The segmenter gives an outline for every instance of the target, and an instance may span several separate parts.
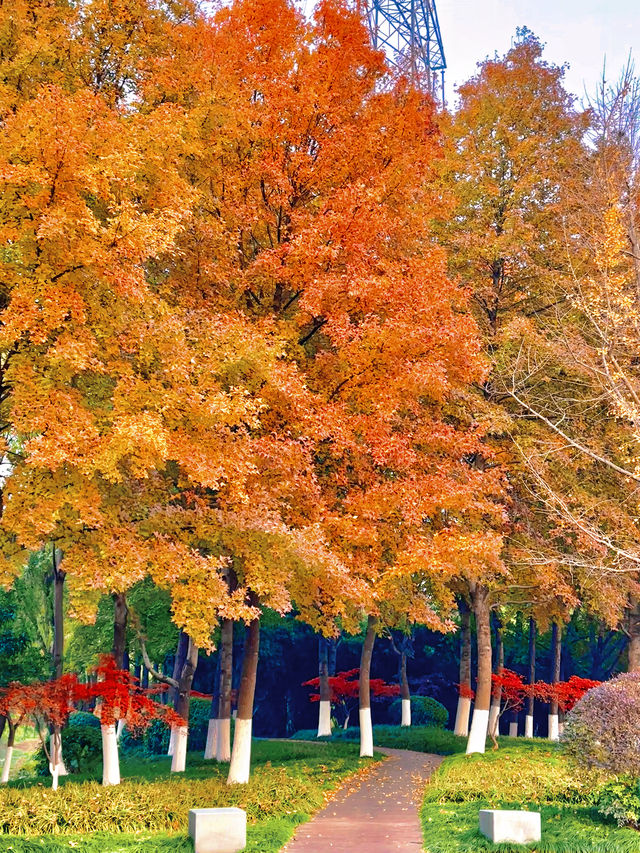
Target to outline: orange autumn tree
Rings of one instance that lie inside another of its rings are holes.
[[[63,29],[69,39],[82,33],[76,45],[59,45],[58,65],[67,62],[68,82],[64,89],[53,82],[37,87],[3,125],[4,234],[10,246],[6,260],[6,305],[3,312],[3,344],[10,442],[7,448],[12,467],[4,488],[4,579],[10,580],[28,550],[54,539],[71,582],[76,612],[89,617],[100,591],[121,593],[147,573],[172,590],[175,618],[198,644],[207,645],[220,607],[228,617],[254,614],[240,591],[230,598],[224,578],[226,555],[202,546],[201,539],[175,521],[183,508],[191,521],[201,510],[197,490],[215,494],[219,509],[247,504],[261,453],[281,460],[278,449],[258,448],[250,438],[265,404],[256,391],[266,382],[275,382],[284,397],[296,388],[277,341],[257,336],[237,318],[227,316],[203,326],[201,317],[174,313],[158,293],[158,256],[172,249],[175,236],[188,218],[195,194],[176,166],[187,151],[183,136],[185,113],[181,106],[150,105],[143,100],[144,75],[162,50],[171,52],[169,19],[164,40],[147,38],[162,31],[155,6],[96,4]],[[289,530],[263,501],[256,501],[247,524],[256,523],[277,544]],[[318,562],[323,557],[313,530],[295,546]],[[255,380],[254,388],[240,387],[232,377],[242,368]],[[110,56],[111,67],[103,68],[94,57]],[[218,529],[224,522],[211,516],[207,523]],[[107,39],[101,52],[97,37]]]
[[[390,81],[380,55],[372,50],[359,15],[339,4],[321,3],[311,25],[285,2],[236,3],[194,34],[185,32],[180,52],[158,72],[149,88],[150,97],[194,103],[194,154],[185,164],[191,184],[201,192],[194,219],[180,237],[180,249],[163,289],[167,299],[207,324],[216,311],[241,315],[248,328],[279,341],[293,371],[306,382],[295,407],[279,392],[261,391],[268,406],[262,419],[272,435],[282,435],[275,456],[263,440],[261,466],[302,459],[313,477],[313,491],[303,490],[281,469],[278,511],[294,530],[315,518],[333,550],[370,592],[354,601],[376,620],[381,599],[432,625],[445,626],[435,607],[439,594],[449,598],[443,579],[452,566],[444,557],[471,544],[474,553],[499,549],[498,537],[463,536],[470,511],[476,521],[494,508],[481,496],[492,476],[471,467],[465,459],[477,446],[476,430],[446,426],[444,410],[459,387],[483,374],[474,326],[466,313],[465,295],[445,277],[443,254],[433,246],[426,224],[439,202],[426,180],[440,146],[431,101],[402,80]],[[252,557],[247,548],[247,526],[256,506],[252,504],[217,514],[209,536],[219,536],[232,558],[235,582],[258,602],[268,602],[263,553]],[[330,619],[346,609],[309,582],[308,567],[298,574],[281,572],[269,579],[282,581],[281,601],[292,600],[310,623],[330,629]],[[191,69],[192,85],[187,98],[178,69]],[[429,563],[436,554],[441,568],[430,572]],[[252,701],[239,717],[249,723]],[[341,600],[349,590],[337,588]]]
[[[138,25],[130,28],[136,51],[116,37],[111,70],[84,61],[98,50],[93,39],[101,31],[108,40],[136,19],[128,5],[115,9],[111,27],[103,26],[109,7],[95,4],[90,18],[74,22],[88,38],[78,46],[81,54],[72,93],[43,83],[6,123],[3,136],[6,216],[8,304],[4,313],[5,375],[14,391],[8,397],[13,436],[26,437],[23,454],[10,453],[13,467],[5,488],[5,557],[5,576],[8,580],[28,549],[53,538],[64,555],[64,568],[71,579],[77,611],[88,613],[98,590],[121,592],[150,570],[159,583],[172,585],[176,619],[205,645],[220,605],[226,601],[227,588],[220,572],[221,556],[205,552],[170,521],[176,494],[198,513],[191,486],[217,491],[219,503],[243,505],[248,500],[248,476],[255,471],[256,447],[241,450],[263,404],[228,382],[237,362],[253,374],[258,387],[273,369],[285,393],[290,371],[279,369],[280,348],[267,340],[255,341],[233,317],[209,325],[204,336],[194,320],[190,326],[170,314],[154,293],[150,261],[160,248],[168,249],[193,197],[173,167],[180,145],[180,108],[135,109],[143,73],[130,64],[130,52],[148,62],[152,58],[140,50]],[[270,542],[288,532],[275,518],[265,517]],[[317,562],[318,542],[313,532],[298,546]],[[226,606],[228,616],[248,612],[241,593]],[[261,503],[249,521],[260,520],[266,505]]]
[[[15,50],[5,52],[7,106],[2,131],[3,307],[3,397],[9,441],[5,449],[13,470],[4,487],[4,578],[10,579],[26,550],[53,539],[64,555],[64,568],[77,592],[121,591],[151,569],[160,582],[203,584],[215,574],[219,561],[154,535],[148,518],[159,488],[148,474],[169,458],[194,458],[181,441],[179,425],[188,406],[200,432],[231,430],[255,414],[256,404],[207,386],[202,377],[204,359],[195,363],[182,326],[154,296],[147,273],[150,258],[168,247],[188,210],[192,195],[174,167],[181,148],[180,108],[141,109],[135,97],[143,73],[130,64],[134,54],[143,68],[153,57],[144,39],[155,30],[156,6],[134,5],[92,4],[91,21],[59,4],[57,21],[32,33],[31,18],[40,22],[40,7],[23,8],[24,21],[13,11],[11,31]],[[210,478],[245,469],[228,443],[211,466]],[[32,46],[35,54],[52,59],[27,86],[18,72]],[[102,50],[94,41],[100,31],[110,43],[101,47],[114,66],[107,74],[90,57]],[[112,45],[116,33],[129,29],[134,45]],[[138,25],[147,7],[146,30]],[[211,397],[210,407],[202,406],[203,393]],[[199,386],[190,399],[189,381]],[[22,25],[39,43],[23,36]],[[9,99],[11,82],[18,93]],[[78,609],[91,605],[85,596]]]
[[[477,74],[460,88],[458,107],[444,123],[445,144],[440,173],[454,205],[453,214],[438,223],[438,237],[448,251],[449,270],[469,288],[472,306],[493,371],[480,394],[467,400],[467,408],[484,429],[488,449],[509,472],[508,532],[503,571],[479,572],[472,565],[460,580],[459,590],[479,618],[479,677],[469,750],[484,751],[491,694],[491,655],[490,610],[506,602],[526,612],[533,611],[561,623],[580,602],[615,625],[630,581],[607,570],[611,564],[601,547],[570,522],[569,515],[582,519],[602,514],[611,528],[632,530],[632,515],[620,500],[614,478],[597,465],[587,464],[566,442],[533,417],[521,402],[531,404],[555,423],[574,415],[580,431],[597,429],[602,447],[623,441],[619,423],[602,417],[601,392],[584,367],[585,326],[567,295],[567,284],[572,278],[570,243],[580,231],[573,222],[577,191],[584,181],[585,137],[590,115],[578,109],[563,85],[563,69],[544,60],[542,44],[525,28],[505,56],[488,59],[479,65]],[[567,501],[565,519],[560,510],[558,496]],[[479,453],[478,464],[485,465],[484,452]]]
[[[446,627],[447,581],[458,559],[495,561],[500,539],[481,536],[480,521],[495,512],[496,477],[469,463],[481,437],[472,422],[452,427],[448,414],[464,384],[483,378],[485,368],[464,293],[445,275],[445,260],[426,229],[440,202],[427,178],[440,148],[431,101],[401,79],[391,80],[358,15],[338,3],[322,4],[312,24],[283,2],[252,0],[221,11],[214,20],[187,18],[158,27],[157,8],[124,4],[116,13],[142,11],[149,26],[130,26],[132,45],[121,42],[121,18],[103,26],[112,6],[99,4],[78,23],[89,56],[99,56],[94,39],[118,37],[109,51],[123,60],[88,80],[83,62],[72,87],[43,86],[2,126],[2,172],[11,180],[2,200],[14,250],[2,342],[10,353],[8,406],[18,441],[5,495],[2,529],[6,579],[27,549],[55,539],[74,589],[76,610],[88,614],[96,592],[121,592],[148,573],[172,591],[175,621],[189,633],[192,671],[218,617],[249,622],[230,781],[246,781],[258,644],[258,616],[263,604],[283,612],[295,604],[304,619],[326,629],[340,616],[354,629],[361,614],[369,616],[368,652],[383,603],[429,625]],[[35,119],[46,115],[47,133]]]

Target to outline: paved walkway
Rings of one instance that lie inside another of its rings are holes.
[[[375,747],[376,750],[389,756],[361,779],[344,786],[332,801],[309,822],[300,826],[292,840],[283,848],[283,853],[384,853],[418,853],[423,850],[423,837],[418,813],[426,781],[442,760],[441,756],[404,750]]]

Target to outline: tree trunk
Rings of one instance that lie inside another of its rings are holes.
[[[331,736],[331,695],[329,681],[328,648],[328,640],[320,634],[319,639],[319,693],[320,697],[319,706],[319,719],[318,724],[317,737],[327,736]]]
[[[459,693],[454,732],[457,736],[468,737],[471,704],[471,643],[470,610],[466,600],[459,598],[458,605],[461,620],[460,639]]]
[[[551,681],[554,686],[560,681],[561,655],[562,649],[561,632],[561,628],[555,621],[552,626],[552,676]],[[559,735],[558,700],[555,698],[551,700],[548,721],[548,736],[550,740],[558,741]]]
[[[401,695],[401,708],[402,706],[401,726],[411,727],[411,701],[409,685],[407,675],[407,658],[406,651],[403,649],[401,653],[400,673]]]
[[[54,726],[51,734],[50,761],[49,767],[52,777],[52,790],[57,790],[59,777],[66,774],[66,769],[62,760],[62,750],[61,731],[59,726]]]
[[[536,625],[532,616],[529,621],[529,643],[528,647],[529,665],[529,685],[534,686],[536,678]],[[533,691],[528,695],[527,706],[527,711],[525,719],[525,738],[533,738],[534,705],[535,701]]]
[[[512,707],[510,717],[511,717],[509,727],[509,737],[518,737],[518,710]]]
[[[249,624],[246,633],[244,651],[238,698],[238,710],[236,719],[232,752],[227,784],[244,784],[249,781],[250,771],[252,721],[258,660],[259,654],[259,637],[260,623],[258,617]]]
[[[233,671],[233,620],[223,620],[221,631],[221,671],[217,742],[216,759],[220,762],[228,762],[231,758],[231,698]]]
[[[640,671],[640,604],[637,600],[633,599],[629,608],[628,625],[629,642],[628,649],[628,672]]]
[[[360,733],[360,757],[373,756],[373,741],[370,690],[370,674],[372,655],[375,638],[375,628],[377,624],[377,618],[369,614],[365,637],[362,649],[359,678],[359,711]]]
[[[488,728],[489,734],[492,738],[496,738],[499,734],[499,725],[502,694],[502,687],[498,686],[492,693]],[[494,625],[496,641],[496,663],[494,672],[498,676],[504,667],[504,649],[502,632],[503,626],[501,619],[497,614],[494,614]]]
[[[188,732],[189,709],[191,689],[198,661],[198,648],[190,637],[185,634],[187,638],[187,648],[178,682],[177,696],[175,702],[175,710],[184,719],[184,725],[177,728],[174,741],[174,749],[171,767],[171,772],[184,772],[186,765],[186,759]]]
[[[10,770],[15,741],[16,727],[10,719],[8,719],[8,739],[6,752],[1,776],[0,777],[0,784],[6,784],[9,780]]]
[[[184,666],[184,663],[189,645],[189,639],[187,634],[181,630],[174,660],[172,676],[173,680],[179,681],[180,675]],[[172,725],[168,750],[168,755],[172,756],[174,753],[175,742],[177,735],[178,727]],[[168,699],[176,709],[177,701],[177,692],[176,688],[172,686],[168,692],[169,694]]]
[[[489,592],[487,588],[479,584],[474,584],[472,590],[472,605],[476,621],[477,639],[477,679],[474,710],[466,753],[485,752],[491,694],[492,655],[489,598]]]
[[[103,786],[120,785],[120,777],[118,744],[115,724],[106,725],[104,723],[101,727],[103,760],[103,777],[102,782]]]
[[[206,742],[204,754],[204,759],[209,760],[215,758],[217,747],[218,721],[220,697],[221,648],[218,648],[216,667],[214,676]]]
[[[65,573],[59,569],[59,564],[63,554],[54,545],[52,551],[52,569],[54,589],[54,598],[53,617],[54,621],[53,658],[53,675],[55,679],[62,677],[64,660],[64,589]],[[52,730],[52,739],[56,747],[52,751],[52,760],[50,768],[54,781],[54,787],[57,788],[58,777],[67,774],[63,759],[61,733],[60,726],[54,726]]]
[[[114,605],[114,627],[112,653],[117,668],[121,670],[129,670],[129,657],[127,652],[126,641],[128,610],[126,600],[124,593],[116,593],[113,595]],[[118,719],[116,736],[118,743],[124,729],[124,718]],[[103,784],[119,784],[119,772],[117,782],[105,782],[103,778]],[[103,748],[105,742],[103,732]]]
[[[53,615],[54,623],[53,658],[53,674],[56,679],[61,677],[63,673],[64,635],[64,589],[65,573],[58,568],[61,557],[61,552],[54,547],[53,552],[53,567],[54,601]]]
[[[335,637],[331,637],[328,642],[328,667],[329,677],[335,677],[337,670],[337,649],[340,639]]]

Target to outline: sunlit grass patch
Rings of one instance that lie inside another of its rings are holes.
[[[424,833],[426,853],[469,853],[492,850],[496,853],[514,853],[528,849],[543,853],[640,853],[640,833],[604,822],[593,807],[596,781],[574,770],[563,755],[561,747],[542,739],[532,740],[501,738],[499,750],[479,755],[453,755],[446,758],[434,774],[426,790],[421,815]],[[542,819],[542,841],[528,846],[509,844],[494,845],[480,834],[478,812],[484,808],[526,809],[540,811]]]
[[[373,759],[359,759],[356,744],[312,744],[257,741],[254,746],[252,779],[249,784],[228,787],[225,783],[228,766],[204,760],[200,754],[188,754],[188,770],[183,774],[169,774],[170,759],[125,759],[122,763],[122,784],[105,789],[96,779],[65,777],[58,792],[51,792],[49,779],[23,780],[0,790],[0,851],[19,853],[35,850],[74,850],[107,853],[119,851],[179,851],[192,849],[186,833],[188,811],[192,808],[237,806],[246,810],[248,818],[248,850],[267,853],[280,850],[297,825],[322,807],[342,780],[372,764]]]

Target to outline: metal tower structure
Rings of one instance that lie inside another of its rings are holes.
[[[413,75],[426,74],[432,95],[438,100],[438,87],[441,91],[439,100],[444,107],[444,74],[446,63],[435,0],[367,0],[367,14],[372,43],[378,49],[384,50],[390,62],[399,67],[409,69]]]

